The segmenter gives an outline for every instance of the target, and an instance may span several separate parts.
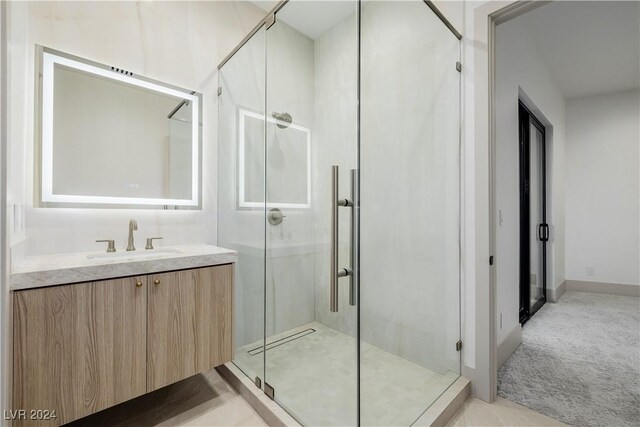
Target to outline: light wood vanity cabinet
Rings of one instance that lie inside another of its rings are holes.
[[[14,386],[13,393],[14,409],[26,409],[29,418],[29,410],[55,410],[57,419],[37,423],[45,425],[56,425],[84,416],[145,393],[146,389],[146,289],[136,287],[134,283],[147,278],[127,278],[14,292]],[[13,425],[22,425],[21,420],[16,420]]]
[[[233,348],[232,343],[232,278],[233,270],[231,265],[221,267],[187,270],[152,275],[148,276],[148,300],[147,323],[148,327],[147,346],[147,390],[151,391],[219,365],[232,359]],[[213,282],[217,286],[209,286]]]
[[[25,409],[27,420],[13,420],[13,425],[59,425],[72,421],[230,361],[233,355],[233,265],[225,265],[143,276],[25,290],[14,292],[13,410]],[[29,420],[30,410],[54,410],[57,418],[49,420]]]

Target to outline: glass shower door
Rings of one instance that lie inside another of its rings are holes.
[[[423,1],[362,1],[361,26],[360,259],[360,321],[361,425],[411,425],[460,375],[460,355],[456,345],[460,336],[459,284],[460,158],[460,74],[457,70],[460,48],[459,40]]]
[[[303,425],[324,426],[383,425],[411,425],[460,375],[459,238],[460,211],[459,148],[460,106],[459,41],[424,1],[290,1],[282,4],[221,67],[219,77],[219,244],[239,251],[236,275],[235,364]]]
[[[265,128],[264,122],[265,86],[265,52],[266,30],[262,27],[219,69],[218,124],[218,242],[220,246],[236,250],[239,256],[235,272],[234,303],[234,338],[235,350],[234,363],[251,379],[264,378],[264,256],[265,213],[264,198],[264,150]]]
[[[339,206],[338,198],[351,199],[350,175],[357,167],[357,2],[290,1],[275,13],[275,22],[267,24],[266,38],[266,148],[265,152],[266,190],[266,250],[265,269],[266,303],[265,392],[271,396],[303,425],[322,426],[352,426],[357,424],[357,307],[349,295],[354,288],[350,277],[331,278],[331,271],[351,267],[351,206]],[[337,213],[333,222],[334,205]],[[332,254],[338,258],[332,262]]]

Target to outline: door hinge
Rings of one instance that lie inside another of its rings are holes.
[[[271,399],[274,400],[275,392],[274,388],[271,386],[265,381],[264,386],[264,391],[267,396]]]
[[[269,29],[276,21],[276,18],[275,13],[273,13],[266,17],[265,22],[265,29]]]
[[[489,263],[492,267],[493,263],[494,257],[492,256],[491,255],[489,259]]]
[[[254,385],[255,384],[257,388],[261,388],[262,383],[261,379],[257,376],[256,376],[254,381]]]
[[[219,97],[222,93],[222,88],[220,87],[219,86],[217,90],[217,94]]]
[[[456,351],[461,351],[462,347],[462,342],[460,339],[456,344]]]
[[[459,62],[456,62],[456,70],[459,72],[461,72],[462,68],[462,66],[461,62],[457,61]]]

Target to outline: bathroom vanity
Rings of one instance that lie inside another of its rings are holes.
[[[16,425],[62,425],[208,370],[233,359],[233,299],[235,251],[204,244],[154,248],[153,241],[162,237],[147,236],[146,247],[136,249],[133,232],[139,229],[136,219],[130,219],[127,246],[107,235],[92,236],[107,244],[105,252],[66,254],[12,259],[11,276],[13,335],[12,403],[8,417]],[[138,75],[117,66],[103,64],[36,44],[35,147],[41,166],[33,186],[38,208],[74,208],[82,215],[82,209],[147,209],[163,211],[202,210],[202,93]],[[79,237],[85,233],[74,230]]]
[[[93,253],[28,258],[15,265],[12,276],[14,337],[13,360],[13,410],[26,410],[25,419],[16,419],[13,425],[59,425],[75,420],[212,368],[231,360],[233,356],[233,292],[235,252],[209,245],[191,245],[130,254],[119,252],[107,255]]]

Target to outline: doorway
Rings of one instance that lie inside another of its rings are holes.
[[[543,125],[520,99],[519,104],[519,131],[520,197],[520,298],[519,317],[521,325],[525,323],[546,303],[547,255],[547,243],[549,239],[549,228],[546,216],[546,146],[545,129]]]

